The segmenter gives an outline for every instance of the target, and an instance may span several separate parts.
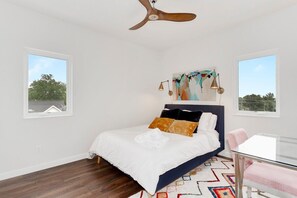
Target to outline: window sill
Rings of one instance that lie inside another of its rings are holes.
[[[253,117],[257,117],[272,118],[279,118],[280,116],[281,115],[277,112],[272,113],[266,112],[243,112],[239,111],[233,114],[235,116],[240,116]]]
[[[50,118],[65,117],[69,117],[73,115],[73,113],[71,112],[65,112],[63,113],[40,113],[26,114],[24,115],[24,119],[33,119],[46,118]]]

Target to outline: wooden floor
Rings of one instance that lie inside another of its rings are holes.
[[[106,198],[110,197],[121,198],[126,198],[142,190],[141,186],[131,178],[102,159],[99,165],[96,163],[96,159],[90,160],[86,159],[56,167],[7,180],[0,181],[0,198],[72,198],[93,197],[99,198],[103,197]]]

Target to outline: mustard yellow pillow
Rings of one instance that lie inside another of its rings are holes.
[[[193,122],[181,120],[175,120],[171,125],[168,130],[171,133],[179,134],[182,135],[192,137],[194,132],[198,125],[198,122]]]
[[[153,128],[158,128],[162,131],[163,131],[167,132],[170,126],[174,121],[174,119],[166,118],[162,118],[156,117],[151,124],[150,124],[148,128],[155,129]]]

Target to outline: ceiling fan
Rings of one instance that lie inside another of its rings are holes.
[[[140,28],[145,25],[148,21],[165,20],[167,21],[182,22],[194,20],[196,17],[196,15],[192,13],[167,13],[162,11],[155,8],[154,5],[156,2],[156,0],[151,0],[151,2],[150,4],[150,0],[139,0],[140,3],[146,8],[147,12],[147,14],[143,21],[142,21],[136,25],[130,28],[130,30],[136,30]]]

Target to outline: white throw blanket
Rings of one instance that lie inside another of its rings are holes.
[[[144,133],[137,135],[134,140],[139,144],[147,148],[155,149],[160,148],[162,148],[168,141],[169,139],[170,138],[165,136],[161,133],[164,133],[158,128],[154,128],[156,129],[151,129],[148,131]]]

